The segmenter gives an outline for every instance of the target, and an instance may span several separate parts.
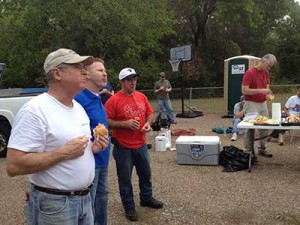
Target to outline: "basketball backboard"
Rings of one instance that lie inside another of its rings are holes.
[[[170,59],[173,60],[181,60],[181,62],[186,62],[192,60],[192,58],[191,45],[184,45],[186,46],[175,47],[170,49]]]

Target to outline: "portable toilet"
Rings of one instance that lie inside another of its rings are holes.
[[[225,60],[224,61],[224,99],[227,104],[226,105],[226,114],[222,117],[233,117],[234,113],[233,114],[233,109],[235,104],[240,101],[240,97],[242,94],[241,87],[243,76],[248,69],[254,66],[259,62],[261,58],[253,56],[247,55],[240,55],[242,56],[237,56],[229,58]]]

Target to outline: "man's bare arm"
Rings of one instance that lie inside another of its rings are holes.
[[[17,149],[9,148],[7,152],[7,159],[6,168],[8,176],[14,176],[21,175],[30,174],[42,171],[47,169],[62,161],[67,160],[73,159],[83,155],[89,141],[89,137],[81,136],[82,137],[75,138],[66,143],[65,145],[53,151],[49,152],[29,152],[31,153],[21,151]]]
[[[250,86],[243,86],[242,84],[242,92],[244,95],[248,95],[263,94],[273,94],[271,90],[269,88],[269,84],[266,89],[252,89],[248,87]]]

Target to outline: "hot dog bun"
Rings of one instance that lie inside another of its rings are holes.
[[[100,138],[98,137],[103,136],[108,135],[108,131],[104,125],[99,123],[93,130],[94,136],[96,138]]]
[[[288,122],[291,123],[299,123],[300,122],[300,118],[296,116],[292,115],[288,116],[290,117],[287,117]]]
[[[275,99],[275,96],[272,94],[268,94],[267,97],[267,99],[271,100],[271,101]]]

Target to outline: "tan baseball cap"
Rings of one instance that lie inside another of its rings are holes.
[[[63,63],[68,64],[83,63],[85,67],[86,66],[91,65],[93,62],[93,57],[91,56],[81,56],[74,51],[70,49],[62,48],[59,49],[50,53],[46,58],[44,64],[44,70],[46,74],[48,73],[54,68]]]

